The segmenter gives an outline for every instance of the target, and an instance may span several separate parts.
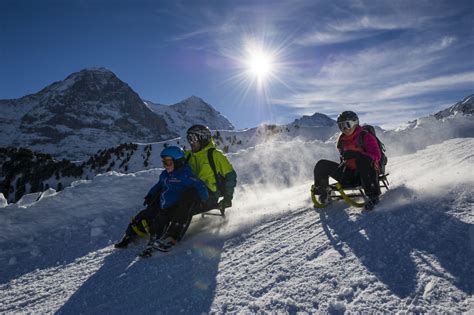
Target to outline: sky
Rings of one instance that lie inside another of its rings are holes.
[[[299,117],[317,112],[336,118],[341,111],[352,110],[359,114],[361,122],[392,128],[447,107],[474,93],[474,0],[426,1],[320,1],[316,0],[268,1],[155,1],[83,0],[49,1],[0,0],[0,99],[11,99],[37,92],[46,86],[84,68],[104,67],[112,71],[144,99],[161,104],[174,104],[192,95],[199,96],[227,117],[237,129],[251,127],[264,123],[288,123]]]

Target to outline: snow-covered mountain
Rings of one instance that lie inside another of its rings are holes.
[[[125,83],[119,79],[110,71],[103,68],[91,68],[72,74],[62,81],[54,83],[37,93],[14,100],[0,100],[0,128],[2,135],[0,142],[0,146],[6,146],[27,147],[34,150],[72,159],[79,159],[96,152],[100,149],[126,142],[149,142],[169,139],[177,135],[170,131],[164,119],[145,106],[139,96]]]
[[[414,120],[395,130],[382,130],[378,134],[382,141],[388,143],[389,155],[400,155],[414,152],[424,148],[431,144],[437,144],[449,139],[458,138],[474,137],[474,94],[466,97],[461,101],[453,105],[446,109],[431,115]]]
[[[189,145],[183,138],[179,137],[171,140],[149,143],[125,143],[99,151],[82,162],[76,162],[73,166],[67,161],[55,161],[50,158],[44,159],[42,154],[30,152],[15,164],[5,162],[16,158],[16,151],[11,149],[0,151],[0,158],[1,164],[6,165],[0,172],[0,191],[9,202],[17,202],[24,193],[40,193],[35,197],[39,197],[41,191],[50,187],[56,189],[66,187],[75,180],[92,178],[97,174],[112,171],[117,171],[123,173],[130,173],[162,166],[159,153],[166,145],[176,145],[185,148]],[[305,116],[287,125],[265,125],[241,131],[213,130],[213,138],[220,149],[227,153],[233,153],[262,145],[285,146],[285,143],[296,140],[304,142],[315,141],[328,144],[330,148],[334,148],[339,131],[334,120],[322,114],[317,113],[312,116]],[[474,137],[474,115],[468,110],[451,110],[449,115],[444,115],[443,119],[438,119],[435,114],[415,120],[403,128],[387,131],[376,126],[377,135],[385,144],[389,158],[415,152],[432,144],[440,143],[448,139]],[[461,103],[466,108],[468,97]],[[261,156],[260,160],[265,160],[265,156]],[[80,171],[72,170],[80,167]],[[290,150],[287,154],[294,154]],[[454,105],[445,111],[455,107]],[[23,161],[19,166],[19,161]]]
[[[433,115],[437,118],[441,120],[450,116],[456,115],[459,113],[465,115],[474,115],[474,94],[473,94],[466,97],[462,100],[448,108],[439,112]]]
[[[326,126],[331,127],[335,125],[336,123],[334,120],[323,114],[319,113],[316,113],[311,116],[304,115],[303,117],[295,120],[292,124],[293,125],[305,126],[310,127],[319,126],[321,127]]]
[[[155,104],[149,101],[144,101],[145,104],[152,110],[159,115],[164,118],[170,128],[173,132],[182,136],[185,135],[187,129],[194,124],[203,124],[214,130],[233,130],[234,126],[229,121],[229,120],[217,111],[210,105],[200,98],[195,96],[192,96],[180,102],[170,106],[158,104]]]
[[[304,116],[287,125],[283,125],[263,124],[257,127],[248,129],[241,131],[216,130],[213,136],[216,143],[224,152],[233,152],[270,141],[289,141],[294,139],[327,141],[331,139],[339,130],[335,121],[324,114],[316,113],[311,116]]]

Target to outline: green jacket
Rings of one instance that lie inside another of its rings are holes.
[[[237,175],[229,161],[221,151],[217,149],[212,139],[211,142],[203,149],[195,153],[191,151],[186,151],[186,157],[194,175],[205,183],[205,184],[210,191],[218,196],[224,196],[231,200],[232,200],[234,191],[237,181]],[[222,192],[218,189],[215,176],[208,160],[208,149],[214,148],[212,155],[218,176],[223,179]]]

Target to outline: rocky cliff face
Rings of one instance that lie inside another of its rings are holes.
[[[165,120],[146,106],[136,92],[109,70],[102,68],[91,68],[72,74],[62,81],[54,83],[37,93],[14,100],[0,100],[0,129],[4,135],[0,141],[0,146],[15,146],[28,147],[38,151],[49,153],[58,156],[79,159],[93,153],[102,148],[132,141],[139,142],[151,142],[169,139],[177,135],[169,129]]]
[[[230,123],[228,119],[210,105],[200,98],[195,96],[192,96],[178,103],[169,106],[165,105],[155,104],[145,100],[145,104],[156,113],[163,117],[170,127],[172,131],[180,135],[184,135],[187,129],[194,124],[202,124],[207,126],[212,130],[233,130],[234,126]]]
[[[452,106],[439,112],[434,115],[436,119],[441,119],[454,115],[458,113],[464,115],[473,115],[474,113],[474,94],[473,94],[466,97],[461,101],[460,101]]]
[[[304,115],[304,116],[300,118],[295,120],[292,124],[293,125],[303,126],[310,127],[332,127],[336,125],[336,121],[325,115],[320,113],[316,113],[311,116]]]

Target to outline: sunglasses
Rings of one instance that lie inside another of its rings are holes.
[[[338,126],[341,131],[345,130],[346,129],[350,129],[357,125],[357,121],[347,120],[349,121],[338,122]]]
[[[199,137],[195,134],[188,134],[187,136],[187,140],[190,144],[199,142]]]
[[[173,164],[173,159],[168,157],[164,157],[166,158],[162,158],[162,161],[163,165],[168,166],[174,165]]]

